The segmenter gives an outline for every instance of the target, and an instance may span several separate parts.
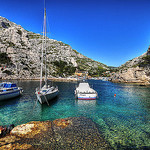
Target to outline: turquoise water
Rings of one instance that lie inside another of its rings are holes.
[[[105,138],[110,144],[114,149],[146,149],[150,148],[150,87],[134,85],[132,84],[121,84],[113,83],[105,81],[93,80],[89,80],[89,82],[98,93],[100,97],[96,100],[89,101],[79,100],[75,100],[74,95],[74,91],[76,84],[72,82],[70,83],[60,82],[56,82],[60,90],[59,97],[52,101],[49,106],[46,104],[41,105],[38,103],[36,103],[35,88],[38,86],[39,82],[35,81],[19,81],[18,84],[19,86],[23,87],[24,91],[23,96],[15,99],[10,100],[6,102],[0,102],[0,125],[4,125],[13,124],[17,125],[31,121],[35,120],[37,121],[50,120],[54,120],[58,118],[74,117],[79,116],[84,116],[90,118],[98,124],[100,130],[103,134]],[[116,94],[116,97],[113,95]]]

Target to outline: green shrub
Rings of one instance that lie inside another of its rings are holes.
[[[9,44],[9,47],[14,47],[15,45],[13,42],[9,41],[6,42]]]
[[[1,53],[0,51],[0,64],[11,64],[12,63],[11,60],[6,53]]]
[[[70,64],[66,64],[68,63],[64,61],[59,60],[61,61],[55,61],[52,63],[56,66],[57,70],[57,74],[60,76],[63,76],[63,74],[68,75],[72,75],[75,71],[77,69]]]
[[[17,33],[21,36],[22,36],[22,31],[18,29]]]
[[[5,73],[8,75],[12,75],[12,72],[8,70],[6,70],[4,71],[2,72]]]
[[[20,42],[22,46],[26,46],[25,42],[23,41]]]
[[[37,39],[41,38],[42,40],[42,36],[38,34],[33,33],[29,33],[26,37],[30,39]]]
[[[64,43],[60,41],[57,42],[61,45],[59,46],[69,46],[69,45]]]
[[[89,75],[93,77],[105,76],[104,72],[106,72],[106,69],[101,66],[96,67],[98,68],[91,68],[89,71]]]
[[[73,49],[73,51],[77,54],[79,54],[79,52],[77,52],[77,51]]]
[[[144,67],[148,65],[150,65],[150,55],[148,56],[146,56],[141,59],[145,60],[139,64],[140,67]]]

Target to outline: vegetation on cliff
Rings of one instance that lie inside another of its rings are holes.
[[[75,66],[74,68],[72,64],[67,64],[67,62],[63,61],[59,60],[61,61],[57,61],[51,62],[55,65],[53,66],[56,66],[57,71],[55,75],[54,73],[54,76],[58,75],[62,77],[65,76],[71,75],[75,72],[76,68]]]
[[[11,78],[38,78],[40,74],[40,61],[41,57],[42,39],[42,35],[31,32],[24,29],[21,26],[14,23],[6,19],[7,18],[0,17],[0,50],[2,54],[3,59],[1,63],[2,64],[3,64],[11,62],[13,63],[13,67],[9,66],[10,67],[6,69],[13,73],[12,74]],[[59,76],[66,77],[72,75],[75,71],[76,68],[80,70],[88,71],[89,72],[91,76],[95,76],[100,75],[108,69],[110,69],[105,65],[99,62],[93,60],[85,56],[73,49],[72,49],[70,45],[66,44],[61,41],[59,41],[47,38],[46,48],[47,50],[47,68],[48,76],[54,76],[58,77]],[[5,59],[7,56],[7,60]]]
[[[145,56],[141,59],[143,59],[143,62],[139,63],[139,67],[145,67],[149,65],[150,65],[150,55],[146,56]]]
[[[3,64],[8,65],[12,63],[11,60],[6,53],[1,53],[0,51],[0,67],[2,63]]]

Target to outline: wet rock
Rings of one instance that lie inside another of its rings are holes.
[[[11,150],[22,149],[23,150],[24,149],[28,149],[32,148],[32,145],[26,144],[22,144],[17,143],[13,144],[7,144],[1,147],[0,148],[4,150],[7,149],[7,150]]]
[[[102,149],[110,149],[110,147],[109,146],[100,133],[95,123],[91,120],[84,117],[72,117],[74,118],[57,119],[53,121],[33,121],[26,124],[19,125],[14,128],[11,132],[10,135],[5,136],[7,137],[0,138],[0,149],[48,149],[52,150],[57,149],[65,149],[69,150],[76,149],[87,149],[85,150],[97,149],[101,150]]]
[[[56,128],[57,127],[64,128],[68,126],[70,123],[71,125],[71,121],[67,119],[56,119],[58,120],[54,120],[53,122]]]
[[[34,126],[34,124],[24,124],[20,125],[15,128],[11,131],[11,134],[22,135],[24,134],[25,135],[32,131],[32,129]]]
[[[0,137],[3,137],[10,133],[10,131],[14,128],[14,124],[10,124],[12,125],[7,126],[9,127],[5,126],[0,126]]]

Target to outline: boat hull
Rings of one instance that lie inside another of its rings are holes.
[[[47,102],[48,101],[49,101],[53,99],[58,95],[59,91],[58,90],[54,90],[54,91],[50,93],[44,94],[43,95],[37,92],[36,93],[38,101],[42,104]]]
[[[79,100],[95,100],[97,98],[97,94],[76,94],[76,98]]]
[[[20,96],[21,92],[21,91],[22,90],[18,89],[13,91],[8,91],[1,93],[0,94],[0,101],[8,99],[15,98],[15,97]]]
[[[96,97],[89,98],[87,97],[88,98],[78,97],[78,100],[96,100]]]
[[[80,82],[78,86],[75,90],[75,97],[79,100],[95,100],[97,97],[97,92],[93,89],[90,87],[89,83],[85,82],[81,82],[81,84]]]

